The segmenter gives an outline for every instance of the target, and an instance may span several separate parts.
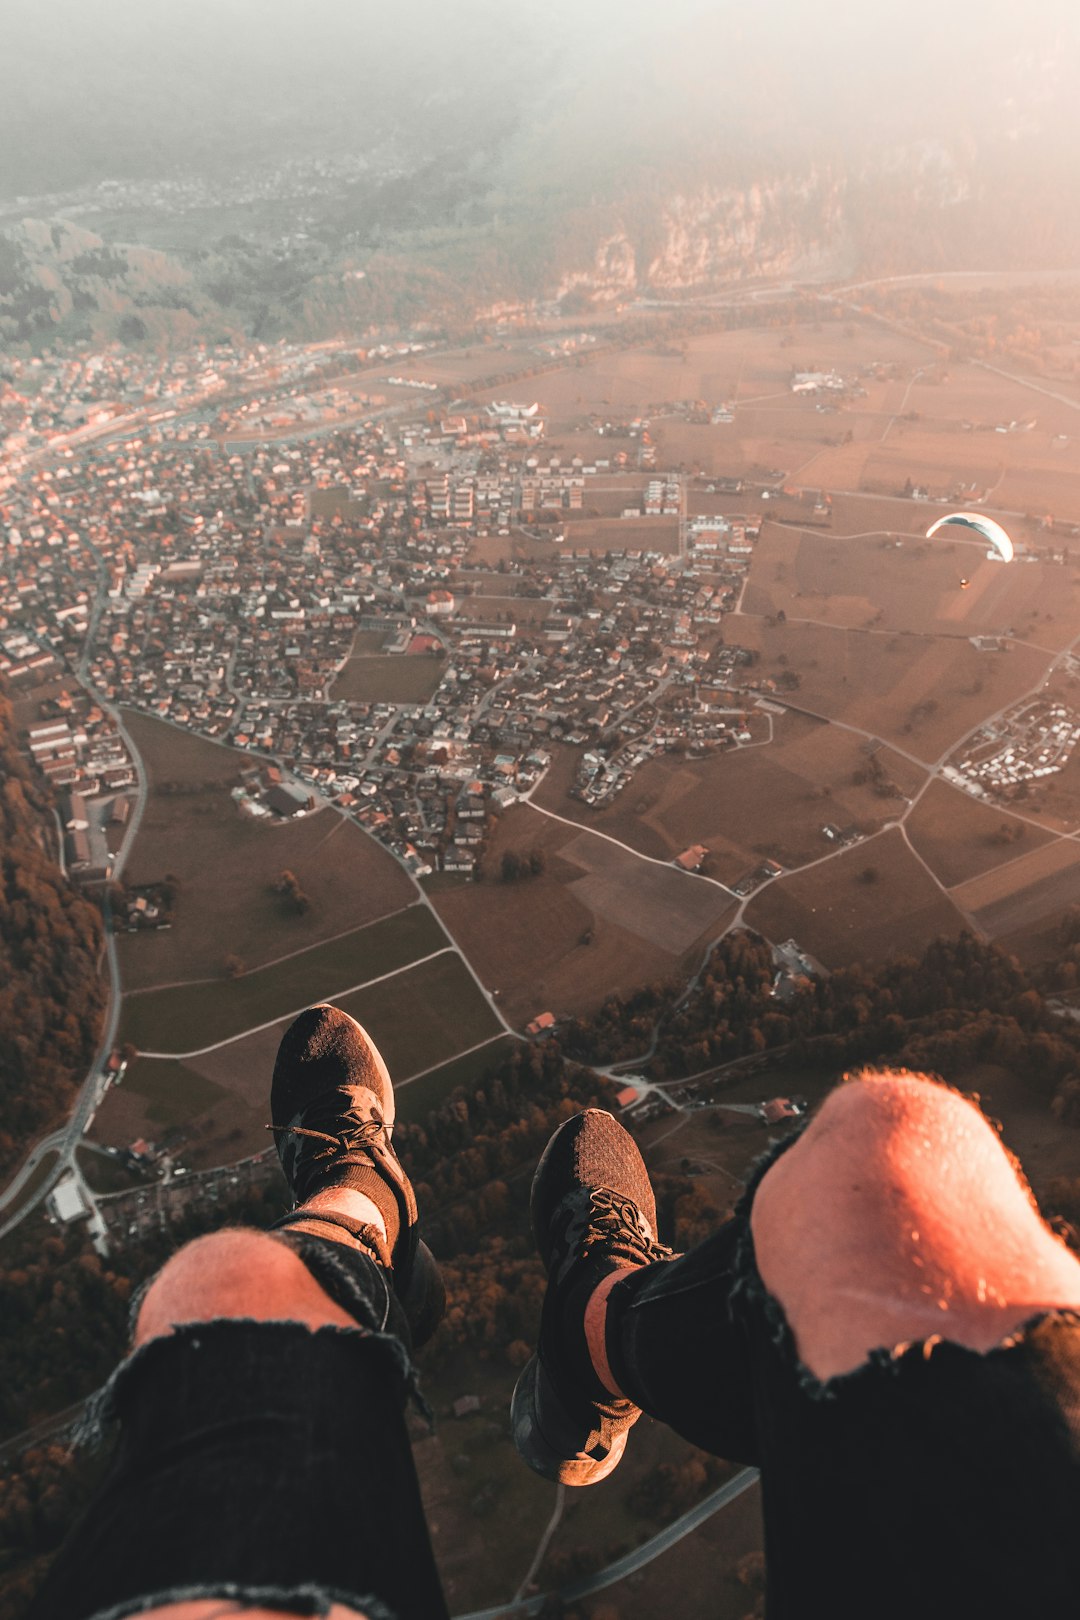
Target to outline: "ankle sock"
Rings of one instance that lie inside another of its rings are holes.
[[[609,1332],[613,1342],[617,1337],[617,1313],[612,1307],[612,1295],[627,1274],[621,1270],[616,1270],[603,1279],[592,1292],[585,1306],[584,1327],[587,1348],[594,1373],[613,1399],[626,1399],[611,1365],[608,1347]]]
[[[389,1252],[393,1254],[399,1237],[401,1224],[401,1211],[393,1189],[378,1171],[371,1165],[364,1163],[352,1164],[347,1163],[335,1166],[332,1180],[314,1189],[321,1193],[331,1192],[334,1187],[347,1187],[362,1193],[377,1207],[382,1217],[386,1231],[386,1242]]]

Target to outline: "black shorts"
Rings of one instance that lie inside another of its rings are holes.
[[[116,1455],[102,1490],[57,1557],[31,1612],[35,1620],[113,1620],[185,1598],[231,1598],[306,1615],[324,1615],[335,1601],[375,1620],[441,1620],[447,1613],[429,1540],[404,1415],[410,1364],[399,1340],[366,1330],[329,1327],[313,1332],[296,1323],[222,1320],[186,1326],[146,1345],[123,1364],[107,1390],[108,1415],[120,1425]]]
[[[1043,1312],[985,1355],[941,1338],[876,1351],[850,1373],[821,1381],[802,1363],[784,1312],[764,1287],[756,1262],[749,1214],[761,1177],[794,1137],[782,1141],[756,1168],[734,1217],[718,1233],[682,1257],[645,1268],[624,1285],[615,1356],[609,1328],[608,1351],[619,1387],[648,1413],[706,1451],[760,1467],[770,1620],[958,1620],[964,1616],[1001,1620],[1080,1613],[1080,1314],[1070,1311]]]

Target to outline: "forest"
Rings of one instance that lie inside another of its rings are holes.
[[[642,988],[627,998],[610,997],[592,1019],[574,1021],[562,1035],[565,1051],[579,1062],[607,1064],[644,1058],[657,1031],[648,1071],[658,1081],[688,1076],[746,1055],[773,1053],[787,1068],[837,1071],[882,1059],[899,1066],[928,1070],[952,1080],[976,1063],[995,1062],[1023,1073],[1032,1091],[1064,1122],[1080,1124],[1080,1027],[1052,1004],[1051,993],[1072,982],[1080,921],[1071,909],[1060,923],[1061,956],[1048,985],[1036,980],[1012,957],[966,933],[932,942],[920,958],[899,957],[874,972],[855,964],[827,975],[790,980],[785,995],[773,994],[776,973],[769,944],[750,930],[729,934],[713,949],[690,993],[663,982]]]
[[[108,988],[99,968],[104,936],[101,915],[96,906],[71,887],[49,851],[47,837],[55,836],[51,811],[18,750],[12,708],[5,693],[0,690],[0,1175],[9,1170],[34,1137],[63,1116],[85,1074],[99,1039]]]

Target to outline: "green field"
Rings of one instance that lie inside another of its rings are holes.
[[[396,1088],[398,1116],[407,1121],[422,1121],[429,1111],[440,1106],[457,1087],[471,1085],[489,1070],[495,1068],[519,1042],[517,1037],[507,1035],[495,1038],[479,1050],[451,1060],[414,1080],[405,1080]]]
[[[264,965],[400,911],[416,899],[415,885],[393,856],[353,822],[329,809],[284,823],[252,820],[239,812],[229,792],[251,758],[146,717],[124,716],[149,777],[151,793],[124,876],[132,886],[159,882],[169,873],[176,879],[176,904],[172,927],[119,936],[117,946],[123,984],[128,991],[200,980],[223,974],[225,957],[237,955],[248,969]],[[284,870],[294,873],[310,904],[300,915],[275,888]]]
[[[259,1025],[278,1019],[379,975],[392,972],[447,945],[445,935],[427,906],[414,905],[388,918],[234,979],[186,985],[127,996],[123,1007],[119,1039],[151,1052],[188,1051],[234,1037]]]

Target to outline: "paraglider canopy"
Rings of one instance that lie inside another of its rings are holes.
[[[931,538],[946,525],[965,528],[972,531],[988,542],[993,549],[993,554],[999,555],[1004,562],[1012,561],[1014,554],[1013,543],[1004,529],[994,520],[979,513],[964,512],[947,515],[935,522],[927,532],[926,538]]]

